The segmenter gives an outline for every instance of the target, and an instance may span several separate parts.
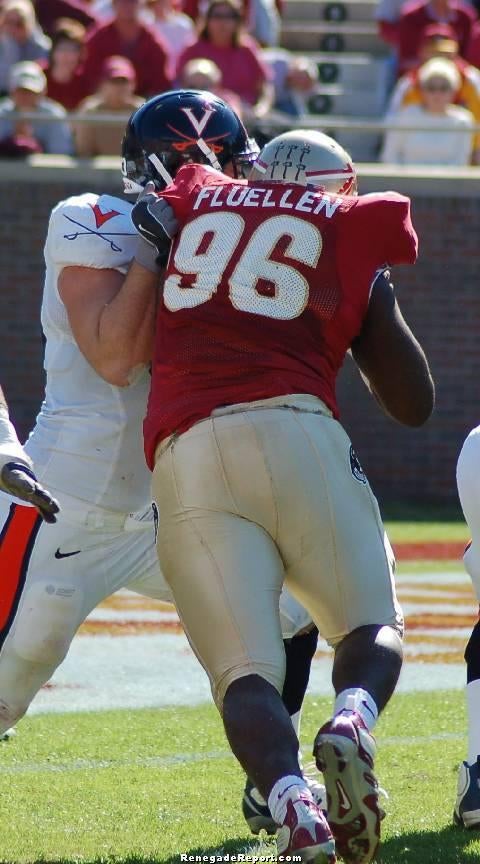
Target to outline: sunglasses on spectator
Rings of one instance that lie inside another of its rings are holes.
[[[11,27],[18,29],[22,29],[26,26],[25,24],[25,20],[20,18],[12,18],[6,17],[4,20],[4,24]]]
[[[429,92],[448,92],[453,90],[452,86],[447,82],[440,82],[438,83],[426,83],[423,85],[423,89]]]
[[[233,20],[235,21],[239,20],[239,16],[235,13],[231,12],[226,13],[212,11],[209,17],[210,19],[214,18],[215,19]]]

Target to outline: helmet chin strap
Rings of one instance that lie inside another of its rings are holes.
[[[197,145],[202,153],[206,156],[211,165],[217,170],[222,171],[222,168],[214,152],[207,144],[202,137],[197,139]]]
[[[148,156],[149,161],[151,162],[167,186],[173,182],[173,178],[167,170],[161,161],[156,154],[153,153]]]

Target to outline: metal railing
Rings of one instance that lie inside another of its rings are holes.
[[[296,117],[279,112],[273,111],[264,116],[246,115],[243,121],[249,126],[276,128],[283,130],[287,127],[296,128],[308,128],[326,130],[344,130],[365,133],[382,133],[393,130],[405,132],[414,131],[430,132],[434,134],[445,132],[463,134],[480,133],[480,124],[476,124],[469,128],[454,128],[450,125],[437,125],[433,128],[426,124],[401,124],[393,123],[387,118],[350,117],[337,115],[304,114]],[[36,112],[13,112],[0,118],[14,122],[18,120],[31,122],[31,121],[59,123],[67,121],[72,124],[111,125],[127,124],[130,114],[69,112],[62,117]]]

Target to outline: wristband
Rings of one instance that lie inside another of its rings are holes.
[[[159,253],[157,247],[147,241],[141,236],[139,236],[135,256],[135,261],[143,267],[153,273],[158,273],[159,269],[156,262]]]

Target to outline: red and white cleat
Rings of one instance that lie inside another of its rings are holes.
[[[380,841],[380,822],[383,815],[378,802],[378,784],[373,771],[376,748],[375,740],[364,726],[360,717],[353,714],[349,716],[338,715],[320,728],[314,743],[314,754],[318,769],[323,772],[327,793],[327,804],[329,823],[335,839],[337,852],[348,864],[368,864],[374,857]]]
[[[301,861],[310,864],[335,864],[336,860],[335,851],[335,843],[327,821],[321,810],[312,800],[310,796],[300,794],[299,798],[295,801],[289,800],[287,804],[286,816],[282,826],[277,830],[277,856],[297,855],[301,857]]]

